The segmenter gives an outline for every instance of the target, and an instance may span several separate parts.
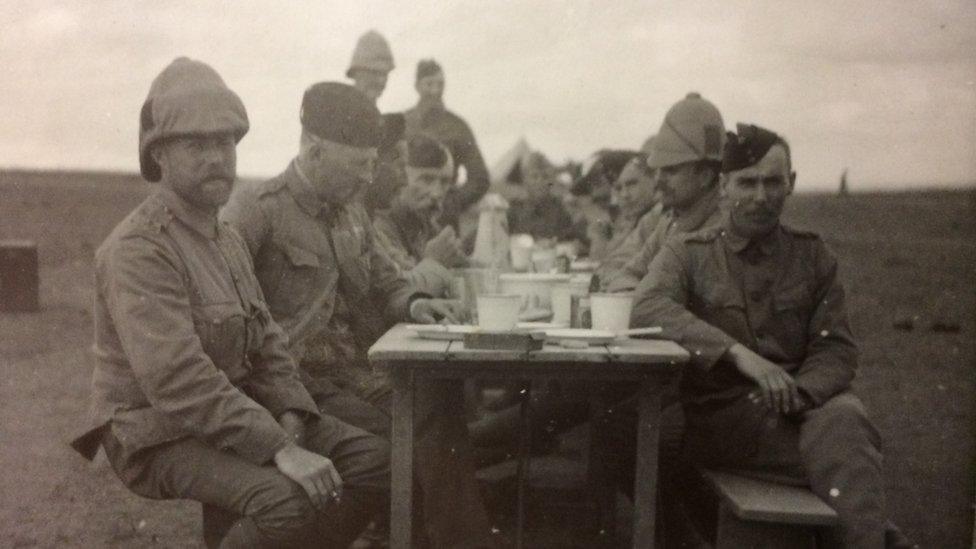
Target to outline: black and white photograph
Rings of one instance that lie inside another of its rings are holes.
[[[643,549],[976,549],[976,4],[970,0],[749,1],[663,0],[296,0],[0,1],[0,548]]]

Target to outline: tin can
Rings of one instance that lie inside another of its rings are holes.
[[[591,327],[591,308],[589,295],[572,295],[570,305],[570,324],[571,328],[585,328],[587,329]]]

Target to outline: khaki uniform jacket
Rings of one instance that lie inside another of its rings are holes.
[[[817,235],[780,226],[763,240],[751,243],[731,232],[726,226],[671,239],[653,261],[648,274],[637,289],[631,323],[635,326],[663,326],[665,336],[677,341],[691,353],[690,367],[682,378],[682,398],[686,404],[703,407],[722,406],[754,389],[755,385],[721,357],[736,341],[787,370],[795,379],[799,388],[818,405],[849,387],[857,366],[857,350],[847,320],[843,289],[837,277],[837,261]]]
[[[243,241],[231,228],[190,207],[171,190],[161,186],[117,226],[96,253],[94,322],[95,332],[91,414],[94,428],[73,445],[89,458],[93,456],[103,428],[108,425],[127,453],[190,436],[218,448],[228,448],[255,464],[266,463],[289,439],[275,419],[289,408],[317,417],[317,408],[300,381],[296,364],[286,351],[286,337],[268,312]]]
[[[398,274],[406,279],[411,287],[436,297],[445,297],[450,289],[452,278],[451,271],[437,261],[423,256],[423,252],[428,241],[436,235],[436,228],[432,223],[426,222],[405,209],[395,207],[376,212],[373,219],[378,244],[398,269]]]
[[[282,174],[270,180],[243,185],[236,190],[221,214],[243,237],[254,260],[256,273],[273,315],[287,333],[295,359],[329,363],[349,359],[347,349],[353,349],[362,359],[372,343],[394,322],[407,317],[411,297],[416,293],[398,273],[397,268],[380,249],[370,219],[361,204],[353,203],[334,210],[320,200],[292,163]],[[348,330],[340,329],[346,321],[350,325]]]
[[[605,280],[601,278],[601,286],[605,291],[616,292],[633,290],[647,273],[651,262],[672,235],[689,233],[721,225],[723,217],[718,186],[700,199],[690,210],[680,217],[670,211],[663,213],[658,219],[657,224],[636,249],[632,248],[633,253],[629,254],[624,264],[615,271],[610,271]],[[640,235],[634,237],[635,242],[627,245],[637,244]]]
[[[632,259],[640,253],[642,249],[657,227],[663,215],[664,215],[662,205],[658,203],[645,213],[632,225],[628,231],[619,237],[615,234],[608,245],[606,254],[595,273],[602,280],[622,268]]]

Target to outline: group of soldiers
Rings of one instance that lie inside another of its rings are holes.
[[[203,504],[205,541],[211,547],[347,547],[369,530],[380,539],[389,508],[391,384],[388,373],[369,364],[365,351],[394,321],[460,322],[460,303],[445,298],[452,268],[467,264],[456,230],[460,214],[481,198],[488,186],[487,171],[468,126],[443,106],[444,74],[435,61],[422,61],[417,68],[418,106],[401,115],[381,115],[375,106],[394,62],[383,36],[370,31],[359,40],[348,74],[355,85],[325,81],[306,88],[300,104],[301,133],[297,155],[279,176],[263,181],[236,185],[236,146],[250,128],[244,104],[209,65],[179,57],[154,79],[139,117],[139,157],[142,176],[156,189],[115,228],[96,253],[95,344],[91,428],[72,445],[90,459],[100,447],[128,489],[147,498],[196,500]],[[895,547],[906,542],[886,520],[879,436],[850,387],[857,363],[834,258],[816,235],[783,226],[778,220],[795,179],[785,139],[763,128],[742,125],[728,136],[717,108],[693,93],[670,109],[646,155],[634,156],[619,174],[618,190],[640,195],[639,185],[652,185],[662,204],[633,219],[600,268],[606,289],[635,291],[632,326],[659,325],[692,356],[668,409],[685,416],[679,451],[702,465],[733,468],[806,484],[839,513],[835,543],[845,547]],[[415,532],[417,546],[495,548],[501,544],[479,493],[462,388],[454,380],[427,384],[416,393],[415,467],[423,526]],[[621,477],[632,482],[634,437],[621,437]],[[619,393],[624,411],[631,396],[624,387]],[[455,184],[462,166],[466,182]]]

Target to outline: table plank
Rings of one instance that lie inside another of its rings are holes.
[[[414,331],[409,329],[403,324],[398,324],[386,332],[368,351],[368,357],[370,361],[385,362],[394,362],[404,360],[446,360],[450,341],[424,339],[420,338]]]
[[[615,341],[608,345],[608,349],[612,361],[617,362],[639,363],[652,362],[677,364],[687,362],[689,358],[689,353],[674,341],[655,339],[622,339]]]

